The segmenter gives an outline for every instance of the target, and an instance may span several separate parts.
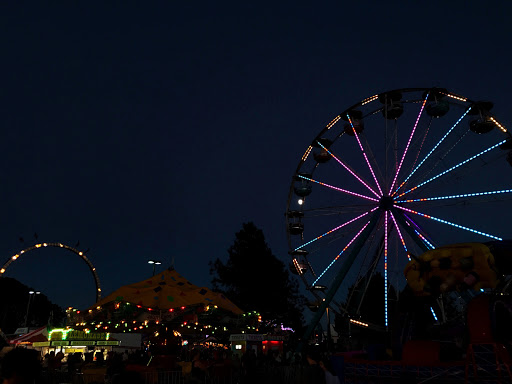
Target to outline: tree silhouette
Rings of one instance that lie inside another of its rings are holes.
[[[298,284],[290,275],[283,262],[276,258],[267,244],[262,231],[251,222],[243,224],[242,230],[236,233],[234,242],[228,250],[229,257],[225,263],[218,258],[210,263],[210,272],[213,277],[212,281],[213,289],[222,292],[241,308],[247,311],[256,310],[262,314],[263,320],[267,320],[276,325],[281,324],[298,329],[302,326],[303,320],[302,311],[305,300],[303,296],[299,294]]]
[[[30,296],[28,287],[15,279],[6,277],[0,277],[0,328],[5,334],[12,333],[19,327],[23,326],[27,309],[27,304]],[[51,303],[43,293],[32,298],[29,315],[26,325],[30,327],[47,325],[51,316],[53,325],[62,325],[65,318],[65,313],[58,305]]]

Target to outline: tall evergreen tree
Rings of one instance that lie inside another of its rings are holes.
[[[282,323],[298,330],[302,325],[303,321],[302,311],[304,303],[304,297],[300,295],[297,281],[291,277],[284,263],[275,257],[266,242],[262,231],[251,222],[243,224],[242,230],[236,233],[234,242],[228,250],[228,259],[225,263],[218,258],[210,263],[210,272],[213,277],[212,281],[213,289],[225,293],[228,298],[234,302],[241,308],[247,311],[255,310],[261,313],[264,320],[268,320],[276,324]]]

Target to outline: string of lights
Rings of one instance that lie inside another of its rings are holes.
[[[340,188],[321,182],[305,176],[303,175],[299,175],[297,176],[301,178],[318,184],[332,189],[358,197],[377,202],[379,200],[365,195],[360,194]]]
[[[352,175],[359,181],[370,191],[377,197],[379,198],[380,196],[365,182],[349,167],[342,161],[336,156],[332,153],[323,145],[318,141],[316,142],[333,158],[341,165]]]
[[[374,180],[375,181],[379,191],[381,197],[383,193],[379,183],[375,175],[373,168],[370,163],[363,147],[359,138],[358,133],[357,133],[353,124],[352,120],[348,114],[347,113],[347,117],[357,141],[360,148],[362,152],[366,162],[370,170]]]

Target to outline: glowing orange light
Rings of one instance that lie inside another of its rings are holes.
[[[301,159],[303,161],[305,161],[309,155],[312,149],[312,145],[311,147],[310,145],[304,154]]]
[[[340,120],[341,116],[339,115],[333,119],[329,124],[327,124],[326,128],[329,129]]]

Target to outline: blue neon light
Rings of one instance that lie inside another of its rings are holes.
[[[433,307],[430,307],[432,314],[436,322],[437,320],[438,322],[438,319],[434,310]]]
[[[416,167],[409,175],[404,181],[395,191],[395,193],[404,185],[417,170],[428,158],[435,150],[444,140],[449,134],[459,123],[466,115],[471,109],[471,106],[457,121],[440,140],[426,156]]]
[[[453,195],[433,197],[426,198],[422,198],[406,200],[398,200],[395,202],[399,203],[420,202],[425,201],[429,201],[447,199],[456,198],[473,197],[485,195],[501,194],[506,193],[512,193],[512,189],[505,189],[507,190],[502,190],[492,191],[473,193]]]
[[[452,167],[437,175],[429,179],[407,191],[401,194],[400,196],[402,196],[428,183],[436,179],[457,168],[461,166],[491,150],[496,148],[508,140],[502,140],[502,141],[494,145],[475,155]]]

